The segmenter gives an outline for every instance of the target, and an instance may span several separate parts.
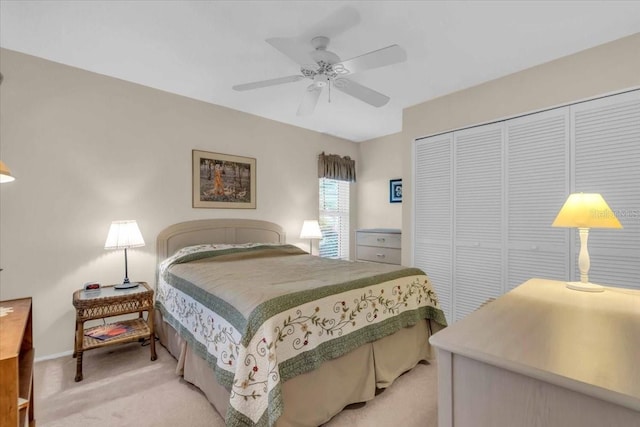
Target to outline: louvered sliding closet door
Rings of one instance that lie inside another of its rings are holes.
[[[569,193],[574,192],[596,192],[602,194],[623,224],[623,230],[591,229],[589,236],[589,251],[591,258],[590,280],[596,283],[640,289],[640,90],[535,114],[416,141],[414,155],[415,166],[414,263],[431,276],[449,321],[456,321],[473,311],[490,297],[496,297],[533,277],[561,280],[578,280],[577,255],[579,244],[576,230],[550,227]]]
[[[506,265],[506,291],[511,290],[532,277],[537,277],[555,280],[567,280],[570,272],[569,245],[570,230],[550,227],[554,218],[569,193],[570,117],[568,108],[563,108],[506,121],[507,177],[506,233],[508,247]]]
[[[452,146],[453,136],[450,134],[428,138],[416,142],[414,148],[414,169],[415,173],[414,186],[414,265],[427,273],[431,280],[439,299],[442,308],[448,321],[452,320],[452,168]]]
[[[454,133],[454,266],[453,279],[454,297],[453,321],[459,320],[476,309],[489,298],[495,298],[503,293],[502,265],[503,251],[502,239],[503,219],[503,124],[487,125]]]
[[[629,93],[572,106],[573,122],[572,136],[575,142],[575,191],[601,193],[622,224],[625,229],[590,229],[588,245],[591,262],[589,277],[592,282],[607,285],[635,288],[640,288],[640,90]],[[576,270],[574,276],[575,281],[579,278],[579,274]]]

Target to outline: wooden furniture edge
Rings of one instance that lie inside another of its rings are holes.
[[[468,358],[499,368],[514,372],[589,396],[624,407],[640,412],[640,399],[611,389],[606,389],[597,385],[588,383],[547,370],[538,368],[531,365],[481,351],[477,349],[470,348],[463,343],[459,344],[449,340],[448,335],[453,329],[446,328],[442,334],[436,333],[429,338],[429,342],[440,352],[450,353],[452,358],[459,355]],[[481,309],[486,310],[518,289],[517,287]],[[547,282],[557,282],[544,279],[531,279],[524,284],[537,280],[543,280]],[[471,318],[479,309],[468,316]],[[610,290],[617,290],[615,287]]]
[[[32,324],[33,308],[33,302],[32,297],[27,297],[1,301],[1,305],[14,307],[14,311],[2,319],[6,321],[9,316],[14,317],[9,324],[3,325],[2,338],[2,351],[0,355],[0,380],[1,384],[0,391],[0,425],[35,426],[34,409],[34,370],[35,350],[33,346]]]

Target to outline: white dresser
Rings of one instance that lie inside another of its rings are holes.
[[[563,282],[540,279],[532,279],[432,336],[429,342],[438,349],[439,427],[640,427],[640,290],[607,287],[601,294],[568,290]]]
[[[398,229],[392,229],[376,228],[374,229],[360,229],[356,231],[356,259],[359,261],[366,261],[401,265],[401,231]]]

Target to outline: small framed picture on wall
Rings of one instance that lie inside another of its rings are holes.
[[[394,179],[390,180],[390,203],[401,203],[402,201],[402,179]]]
[[[213,208],[256,209],[256,158],[251,158],[196,150],[192,150],[192,158],[193,198],[192,207],[197,208]]]

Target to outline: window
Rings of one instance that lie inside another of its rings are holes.
[[[349,259],[349,206],[350,194],[349,196],[350,183],[346,181],[337,180],[325,178],[319,178],[319,221],[323,236],[319,245],[319,250],[320,256],[329,258],[340,259]]]

